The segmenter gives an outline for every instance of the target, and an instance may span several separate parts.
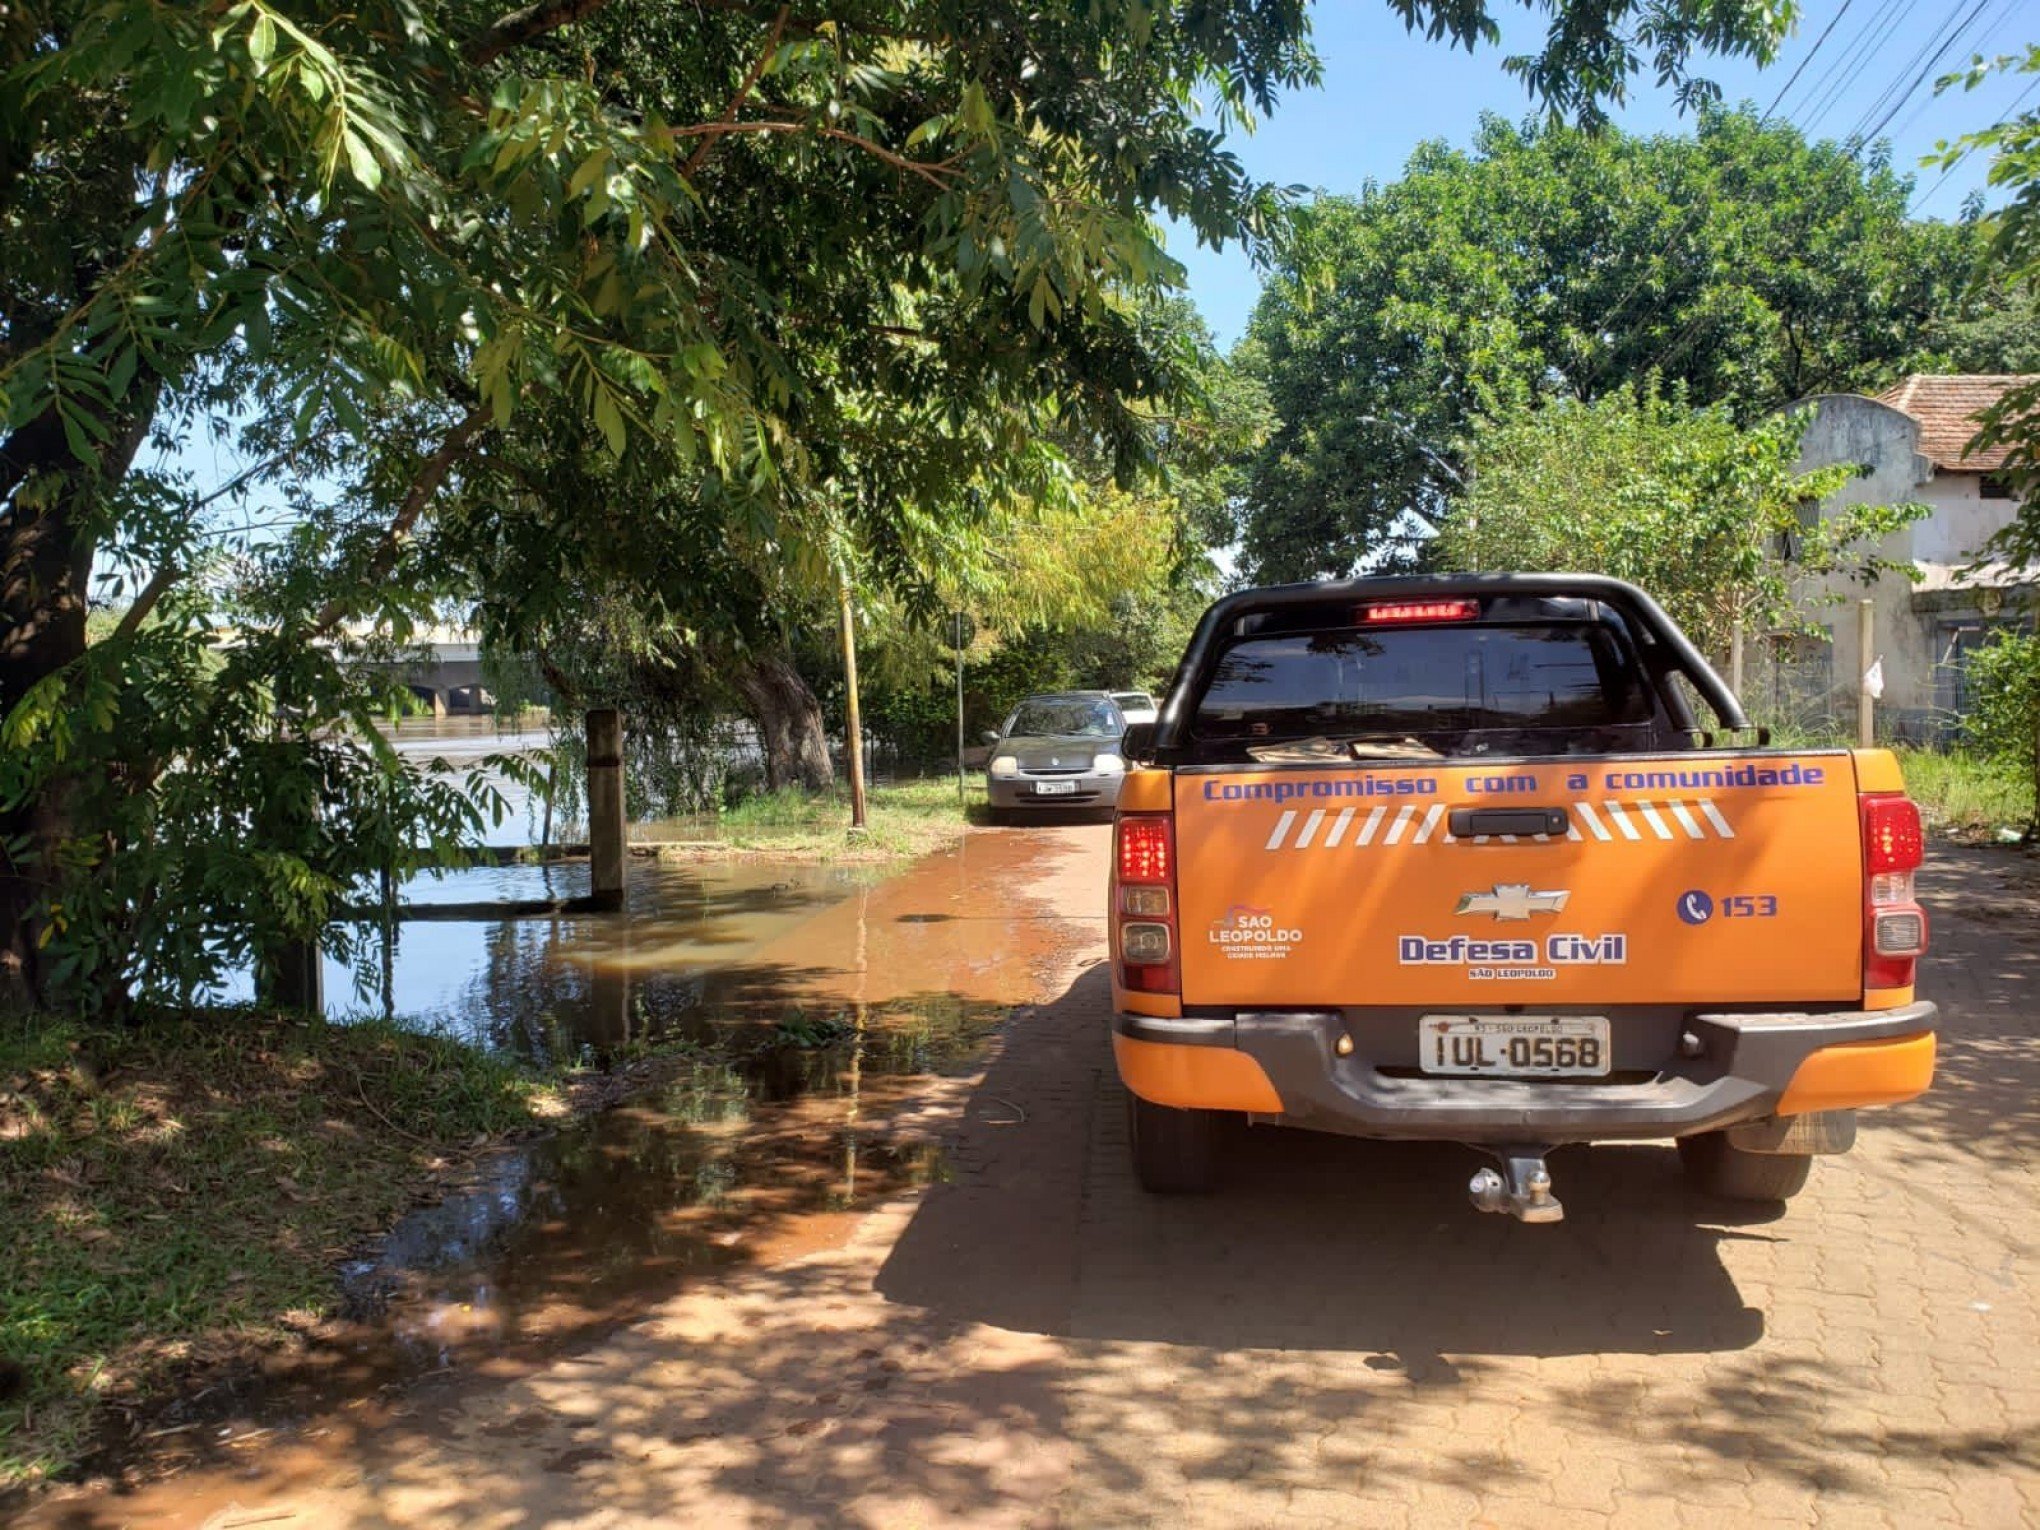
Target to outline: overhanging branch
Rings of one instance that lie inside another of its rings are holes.
[[[485,66],[507,52],[536,38],[585,18],[601,7],[607,0],[535,0],[530,4],[501,16],[470,40],[464,51],[469,63]]]

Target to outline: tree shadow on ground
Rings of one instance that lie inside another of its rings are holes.
[[[1667,1146],[1561,1149],[1551,1164],[1569,1219],[1556,1227],[1529,1227],[1471,1210],[1463,1187],[1484,1158],[1458,1145],[1371,1142],[1228,1122],[1220,1137],[1221,1184],[1212,1196],[1165,1198],[1144,1195],[1130,1177],[1122,1103],[1105,1044],[1106,971],[1089,970],[1064,1000],[1099,1017],[1081,1071],[1091,1091],[1081,1153],[1026,1152],[1012,1135],[974,1118],[955,1152],[957,1179],[930,1192],[878,1276],[884,1296],[959,1319],[1029,1332],[1207,1346],[1377,1352],[1397,1366],[1442,1368],[1441,1353],[1569,1354],[1616,1349],[1645,1353],[1745,1348],[1763,1334],[1763,1316],[1743,1302],[1716,1252],[1722,1239],[1769,1234],[1723,1224],[1735,1211],[1689,1193]],[[1016,1034],[993,1065],[979,1094],[1027,1100],[1038,1095],[1039,1060]],[[1024,1214],[1036,1205],[1081,1208],[1070,1249],[1085,1271],[1080,1294],[1066,1269],[1045,1280],[1044,1216]]]

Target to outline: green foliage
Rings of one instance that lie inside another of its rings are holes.
[[[2021,773],[2034,794],[2040,794],[2040,634],[2004,631],[1969,656],[1967,674],[1975,700],[1965,721],[1969,742],[1978,753],[2004,767]],[[2040,819],[2029,817],[2038,826]]]
[[[2032,824],[2035,817],[2035,782],[2026,761],[2011,761],[1967,748],[1951,749],[1902,748],[1898,752],[1908,795],[1919,804],[1928,823],[1962,838],[1994,839],[2006,829]]]
[[[1254,462],[1238,528],[1247,573],[1262,580],[1349,573],[1419,530],[1403,517],[1435,518],[1460,487],[1470,426],[1543,397],[1594,398],[1656,376],[1698,404],[1726,403],[1740,422],[1814,393],[1874,386],[1959,344],[1978,363],[1994,340],[2023,356],[2029,339],[1973,324],[2003,292],[1964,293],[1981,237],[1977,228],[1908,221],[1909,183],[1876,154],[1862,155],[1744,111],[1706,111],[1694,136],[1637,136],[1485,119],[1469,150],[1423,144],[1398,181],[1303,208],[1297,236],[1266,286],[1240,357],[1263,371],[1280,424]]]
[[[400,708],[400,693],[331,649],[307,643],[303,625],[285,624],[222,648],[213,618],[176,599],[139,631],[95,644],[71,671],[47,678],[0,725],[0,802],[30,801],[58,790],[75,829],[61,838],[39,925],[47,1002],[90,1012],[128,1004],[190,1004],[285,941],[313,941],[344,957],[351,937],[348,925],[328,925],[338,903],[359,899],[380,870],[402,877],[474,840],[485,822],[506,810],[488,773],[529,774],[521,759],[493,759],[461,776],[411,769],[373,728]]]
[[[656,0],[497,8],[461,0],[27,1],[0,14],[0,564],[35,563],[0,589],[0,710],[24,751],[0,786],[0,978],[24,960],[15,929],[46,933],[49,970],[107,993],[188,990],[213,933],[255,919],[259,936],[311,927],[363,862],[471,830],[474,814],[329,738],[371,708],[339,670],[297,652],[359,620],[394,637],[457,596],[498,650],[563,661],[628,636],[670,693],[698,693],[762,652],[780,658],[837,579],[925,624],[947,576],[997,574],[982,531],[1019,504],[1056,505],[1072,482],[1121,494],[1165,450],[1196,357],[1154,325],[1152,299],[1182,274],[1159,244],[1158,213],[1207,240],[1274,248],[1284,198],[1246,175],[1224,138],[1317,74],[1302,2],[1106,0],[1080,9],[989,13],[975,0],[895,0],[821,12]],[[1562,1],[1540,54],[1512,63],[1536,99],[1588,120],[1643,66],[1704,97],[1687,65],[1701,51],[1769,55],[1789,5]],[[288,499],[290,537],[225,537],[187,486],[133,465],[146,437],[229,431],[257,457],[246,486]],[[1488,0],[1392,0],[1410,26],[1469,45],[1494,38]],[[86,656],[83,580],[95,563],[120,569],[130,615]],[[232,871],[181,871],[198,913],[161,913],[171,863],[225,846]],[[1172,523],[1209,518],[1230,491],[1216,486]]]
[[[1797,576],[1871,574],[1884,568],[1873,553],[1876,542],[1924,512],[1924,507],[1852,507],[1810,524],[1801,512],[1850,482],[1855,470],[1845,466],[1801,474],[1794,467],[1803,422],[1792,413],[1740,428],[1723,407],[1697,409],[1648,390],[1613,392],[1588,405],[1562,400],[1477,425],[1467,451],[1471,486],[1452,505],[1427,553],[1442,568],[1600,572],[1629,580],[1648,590],[1707,653],[1724,656],[1738,620],[1753,635],[1795,622],[1792,582]],[[1779,553],[1788,537],[1795,548],[1789,563]]]
[[[2031,107],[1942,146],[1935,162],[1950,164],[1979,151],[1990,154],[1987,183],[2008,199],[1981,223],[1987,244],[1975,277],[1978,288],[2007,287],[2025,296],[2028,321],[2040,302],[2040,107]],[[2003,472],[2012,480],[2023,504],[2014,523],[1989,543],[1988,554],[2016,564],[2040,562],[2040,380],[2012,388],[1982,416],[1982,427],[1974,444],[1977,449],[2006,448]],[[1976,60],[1969,69],[1939,81],[1942,90],[1958,84],[1969,90],[2004,72],[2040,76],[2040,44],[2029,44],[2022,53]],[[1992,370],[2035,372],[2040,368],[2028,350],[2020,366]],[[2032,97],[2030,88],[2018,98],[2023,102]]]

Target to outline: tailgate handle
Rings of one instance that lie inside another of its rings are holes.
[[[1501,836],[1531,837],[1541,835],[1563,838],[1568,832],[1570,824],[1568,810],[1563,807],[1547,808],[1456,808],[1451,811],[1448,822],[1451,835],[1456,839]]]

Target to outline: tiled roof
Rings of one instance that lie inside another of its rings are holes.
[[[1983,374],[1961,375],[1911,374],[1875,397],[1920,422],[1919,451],[1941,469],[1968,472],[1991,472],[2003,466],[2009,449],[2002,445],[1971,455],[1965,449],[1980,427],[1976,417],[2013,387],[2036,380],[2033,374]]]

